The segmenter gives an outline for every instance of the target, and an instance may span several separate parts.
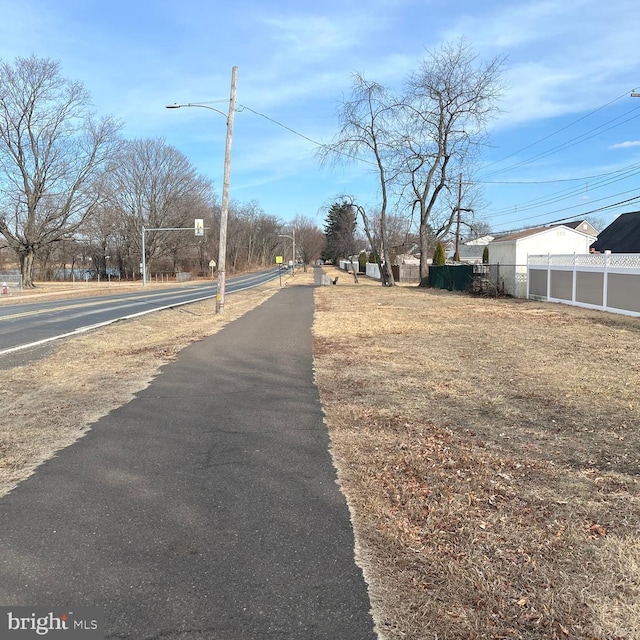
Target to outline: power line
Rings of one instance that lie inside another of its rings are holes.
[[[496,171],[488,175],[493,175],[518,168],[560,152],[565,150],[619,126],[637,118],[640,114],[629,118],[609,127],[604,129],[605,126],[622,118],[633,112],[640,110],[640,105],[630,111],[572,139],[530,158],[509,166],[504,169]]]
[[[313,139],[276,120],[270,117],[265,114],[258,112],[245,105],[239,105],[238,111],[247,110],[257,115],[298,136],[308,141],[317,146],[322,147],[326,145]]]
[[[502,181],[476,180],[472,181],[473,183],[480,184],[528,185],[551,184],[567,182],[573,182],[584,181],[614,175],[626,171],[631,167],[640,167],[640,162],[639,164],[605,173],[586,176],[582,176],[573,178],[568,178],[549,180],[532,180],[528,181],[524,180],[516,180],[510,181],[506,180]]]
[[[629,94],[629,91],[627,91],[614,99],[572,122],[534,142],[510,154],[483,167],[484,169],[504,161],[545,141],[586,119],[593,115],[618,101]],[[508,170],[510,167],[493,172],[489,175]]]
[[[515,205],[520,211],[524,211],[541,208],[579,195],[585,191],[585,187],[581,186],[579,187],[571,187],[549,195],[540,197]],[[586,185],[586,189],[590,191],[594,191],[600,188],[611,185],[637,175],[640,171],[640,162],[617,172],[610,174],[605,174],[603,179]],[[496,211],[485,214],[493,218],[500,217],[506,215],[513,215],[514,211],[513,207],[505,207]],[[616,175],[617,177],[611,179],[610,175]]]
[[[245,105],[240,105],[240,111],[245,109],[296,135],[304,139],[321,148],[327,148],[329,145],[319,142],[274,119],[267,115],[256,111]],[[374,166],[378,165],[374,162],[358,156],[335,149],[332,149],[334,153],[341,155],[353,160]]]
[[[568,220],[583,217],[595,213],[624,206],[632,202],[640,200],[640,195],[637,195],[630,198],[611,204],[584,212],[578,215],[574,214],[560,220]],[[536,216],[531,216],[512,221],[514,222],[524,222],[541,218],[557,213],[579,208],[585,206],[582,204],[572,206],[560,209]],[[617,196],[637,191],[635,188],[627,191],[616,194]],[[614,196],[608,196],[594,201],[592,202],[599,202]],[[550,224],[556,221],[544,223],[546,224]]]
[[[635,196],[633,197],[613,204],[598,208],[585,212],[580,216],[574,215],[546,222],[545,226],[583,218],[594,213],[598,213],[606,210],[618,208],[629,204],[635,201],[640,200],[640,196]],[[520,227],[519,229],[507,230],[503,232],[508,234],[536,227]]]

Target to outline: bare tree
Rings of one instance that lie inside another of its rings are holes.
[[[418,246],[418,239],[413,226],[411,217],[399,214],[387,215],[387,225],[386,223],[389,258],[393,266],[396,262],[398,255],[405,254],[415,251]]]
[[[265,215],[260,219],[257,240],[260,248],[259,253],[260,260],[259,265],[263,267],[273,264],[275,259],[275,251],[280,239],[279,236],[282,226],[282,221],[274,215]]]
[[[229,206],[229,214],[227,226],[228,266],[233,270],[251,269],[257,267],[263,267],[273,264],[277,247],[281,241],[278,235],[282,227],[282,221],[275,216],[267,214],[262,210],[256,201],[241,203],[232,201]]]
[[[430,243],[429,232],[435,230],[438,237],[450,229],[460,206],[442,205],[447,192],[456,194],[457,178],[464,167],[470,165],[475,152],[485,139],[488,120],[497,113],[497,101],[503,88],[500,77],[503,58],[496,58],[486,63],[479,63],[465,39],[456,42],[443,44],[440,49],[427,55],[418,71],[410,75],[403,104],[404,145],[406,149],[404,156],[404,177],[406,192],[418,214],[421,265],[420,272],[422,284],[426,283],[428,273],[427,260]]]
[[[396,99],[380,84],[366,80],[361,74],[354,74],[351,98],[342,101],[339,112],[341,127],[331,144],[320,149],[320,158],[324,161],[331,159],[335,161],[364,160],[370,165],[377,178],[379,188],[380,200],[378,224],[380,240],[381,270],[381,280],[383,285],[394,286],[394,282],[389,261],[386,223],[389,200],[389,188],[395,177],[394,169],[398,150],[398,140],[396,132],[396,114],[398,107]],[[367,220],[366,209],[359,204],[357,210],[365,225],[371,228],[374,222]],[[355,206],[355,201],[351,199],[351,204]]]
[[[85,239],[86,244],[90,249],[93,265],[99,275],[107,277],[109,263],[112,259],[112,264],[116,264],[118,260],[117,238],[120,227],[120,216],[106,201],[97,207],[90,219],[86,220],[81,229],[82,234]]]
[[[131,244],[130,253],[140,260],[142,253],[142,229],[193,228],[195,217],[204,217],[200,213],[207,208],[212,200],[211,183],[198,174],[193,166],[182,153],[161,139],[140,139],[127,142],[124,150],[119,159],[118,165],[112,173],[109,186],[109,203],[121,216],[123,223],[123,232]],[[145,260],[149,269],[154,260],[169,256],[175,263],[175,257],[185,246],[194,246],[194,234],[158,230],[145,233]]]
[[[95,119],[89,108],[89,96],[81,83],[62,78],[58,62],[34,57],[16,58],[13,64],[0,62],[0,232],[5,238],[8,246],[19,256],[24,287],[33,287],[33,271],[34,261],[39,250],[73,233],[92,212],[98,201],[98,193],[93,187],[93,182],[112,160],[119,141],[119,124],[110,118]]]
[[[295,230],[297,253],[302,261],[305,272],[308,265],[319,259],[326,244],[326,236],[317,224],[312,219],[299,215],[293,219],[292,225]]]

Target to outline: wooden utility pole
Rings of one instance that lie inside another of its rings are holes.
[[[237,73],[238,66],[233,66],[232,72],[229,108],[227,122],[227,130],[225,151],[223,185],[221,211],[219,249],[217,290],[216,299],[216,313],[222,314],[224,312],[226,279],[226,251],[230,174],[233,128],[235,109]]]
[[[461,213],[462,187],[462,172],[459,175],[458,202],[457,200],[457,214],[456,235],[455,246],[454,261],[459,262],[459,253],[460,235]]]
[[[460,173],[459,177],[458,200],[456,209],[457,211],[456,237],[455,246],[454,260],[459,263],[459,251],[460,237],[461,215],[461,211],[469,212],[473,212],[473,208],[462,208],[462,173]]]

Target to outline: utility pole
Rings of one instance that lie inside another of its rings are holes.
[[[473,212],[473,208],[462,208],[462,171],[459,175],[458,196],[458,200],[456,209],[457,211],[456,237],[455,246],[454,260],[459,263],[459,251],[460,237],[461,215],[461,211],[469,212]]]
[[[226,255],[227,231],[230,175],[231,155],[233,128],[236,96],[237,66],[233,66],[232,73],[229,108],[227,122],[227,131],[225,151],[223,186],[221,212],[218,269],[218,276],[216,300],[216,313],[222,314],[224,312],[225,298],[226,274]]]
[[[459,262],[459,251],[460,235],[461,213],[462,187],[462,174],[460,171],[459,178],[458,192],[457,211],[456,238],[455,245],[454,261]]]

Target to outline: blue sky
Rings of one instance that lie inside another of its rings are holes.
[[[628,96],[640,83],[640,14],[636,0],[512,0],[353,0],[304,2],[296,0],[237,0],[230,2],[143,0],[1,0],[0,57],[5,61],[32,55],[59,60],[63,76],[82,81],[91,95],[97,112],[122,119],[126,138],[162,138],[185,154],[201,173],[211,178],[220,194],[226,131],[224,117],[202,108],[167,110],[165,104],[228,100],[232,65],[238,65],[237,102],[271,119],[246,110],[236,113],[231,174],[231,198],[241,202],[257,201],[263,210],[287,221],[298,213],[323,223],[328,205],[340,194],[356,195],[367,206],[376,207],[376,191],[365,164],[326,168],[318,164],[315,145],[289,128],[315,141],[328,142],[337,130],[337,99],[349,90],[352,72],[362,72],[368,79],[397,88],[429,50],[464,35],[482,60],[506,55],[504,77],[508,86],[476,179],[483,183],[485,204],[475,215],[501,231],[590,214],[608,223],[618,214],[640,209],[640,201],[603,209],[640,194],[640,99]],[[211,104],[226,112],[225,102]]]

